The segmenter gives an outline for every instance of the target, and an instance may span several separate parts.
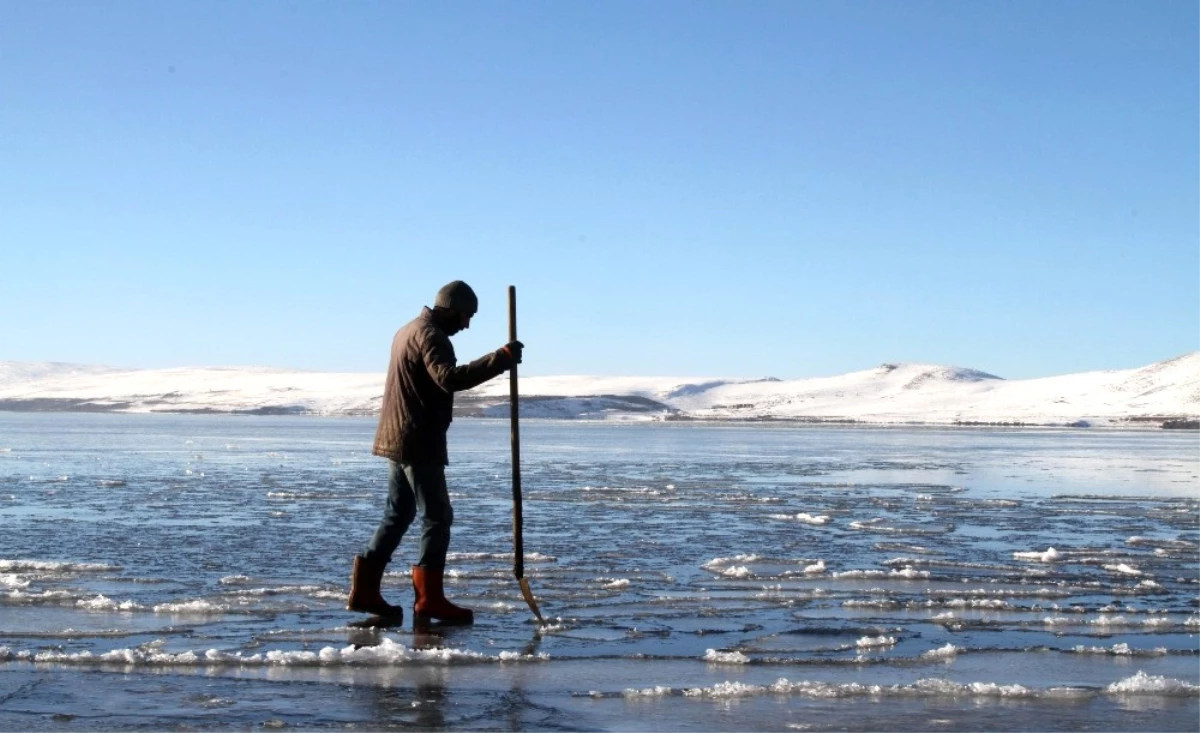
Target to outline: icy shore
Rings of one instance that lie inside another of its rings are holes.
[[[980,371],[958,367],[920,364],[891,364],[833,377],[798,379],[710,379],[659,377],[547,376],[522,377],[522,415],[535,418],[736,421],[780,421],[912,425],[994,425],[1094,427],[1195,427],[1200,415],[1200,351],[1135,369],[1090,372],[1027,380],[1008,380]],[[276,414],[370,415],[379,409],[384,375],[377,373],[323,373],[264,367],[192,367],[161,369],[130,369],[54,363],[0,362],[0,410]],[[500,378],[458,397],[456,410],[463,416],[506,417],[508,382]]]

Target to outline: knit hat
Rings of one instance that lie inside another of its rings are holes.
[[[478,309],[478,300],[472,288],[463,281],[457,280],[449,283],[441,288],[438,292],[434,303],[435,307],[439,307],[451,309],[467,315],[474,315]]]

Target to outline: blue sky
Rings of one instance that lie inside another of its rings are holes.
[[[383,371],[392,334],[452,278],[471,282],[483,302],[471,330],[455,338],[460,359],[473,358],[507,340],[506,286],[517,285],[526,374],[570,374],[811,377],[844,373],[895,361],[953,364],[1017,378],[1139,366],[1200,348],[1200,22],[1196,2],[914,2],[268,2],[4,2],[0,17],[0,359],[69,361],[124,366],[265,365],[336,371]]]

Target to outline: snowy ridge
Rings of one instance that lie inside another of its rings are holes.
[[[793,420],[811,422],[950,425],[994,424],[1158,427],[1164,423],[1200,419],[1200,351],[1135,369],[1090,372],[1029,380],[1006,380],[979,370],[924,364],[890,364],[838,376],[792,380],[646,377],[553,376],[521,378],[522,415],[539,418],[590,419]],[[221,413],[367,415],[377,412],[381,403],[383,376],[378,373],[324,373],[262,367],[196,367],[128,370],[99,366],[50,363],[0,362],[0,409],[38,411],[216,412]],[[462,415],[507,417],[508,382],[502,377],[458,397],[457,406]]]
[[[0,361],[0,388],[13,384],[24,382],[45,380],[77,376],[82,377],[94,376],[116,372],[121,370],[108,367],[73,364],[57,362],[24,362]]]

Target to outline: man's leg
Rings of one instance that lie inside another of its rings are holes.
[[[452,623],[473,623],[473,612],[450,603],[444,596],[444,573],[453,516],[445,476],[445,466],[438,464],[406,464],[404,470],[415,490],[416,500],[423,518],[421,545],[418,563],[413,568],[413,580],[416,599],[414,614],[418,620],[435,619]]]
[[[415,517],[417,509],[417,497],[414,485],[410,480],[407,466],[388,460],[388,496],[383,518],[362,555],[367,558],[387,564]]]
[[[445,475],[445,467],[439,464],[403,464],[404,473],[414,490],[416,505],[422,515],[422,532],[417,565],[424,567],[441,567],[445,565],[450,539],[450,532],[453,521],[453,510],[450,502]]]
[[[388,603],[382,598],[380,587],[384,570],[415,516],[416,506],[415,492],[402,467],[393,461],[389,461],[389,491],[383,519],[363,553],[354,558],[351,586],[347,607],[351,610],[391,617],[403,616],[401,608]]]

